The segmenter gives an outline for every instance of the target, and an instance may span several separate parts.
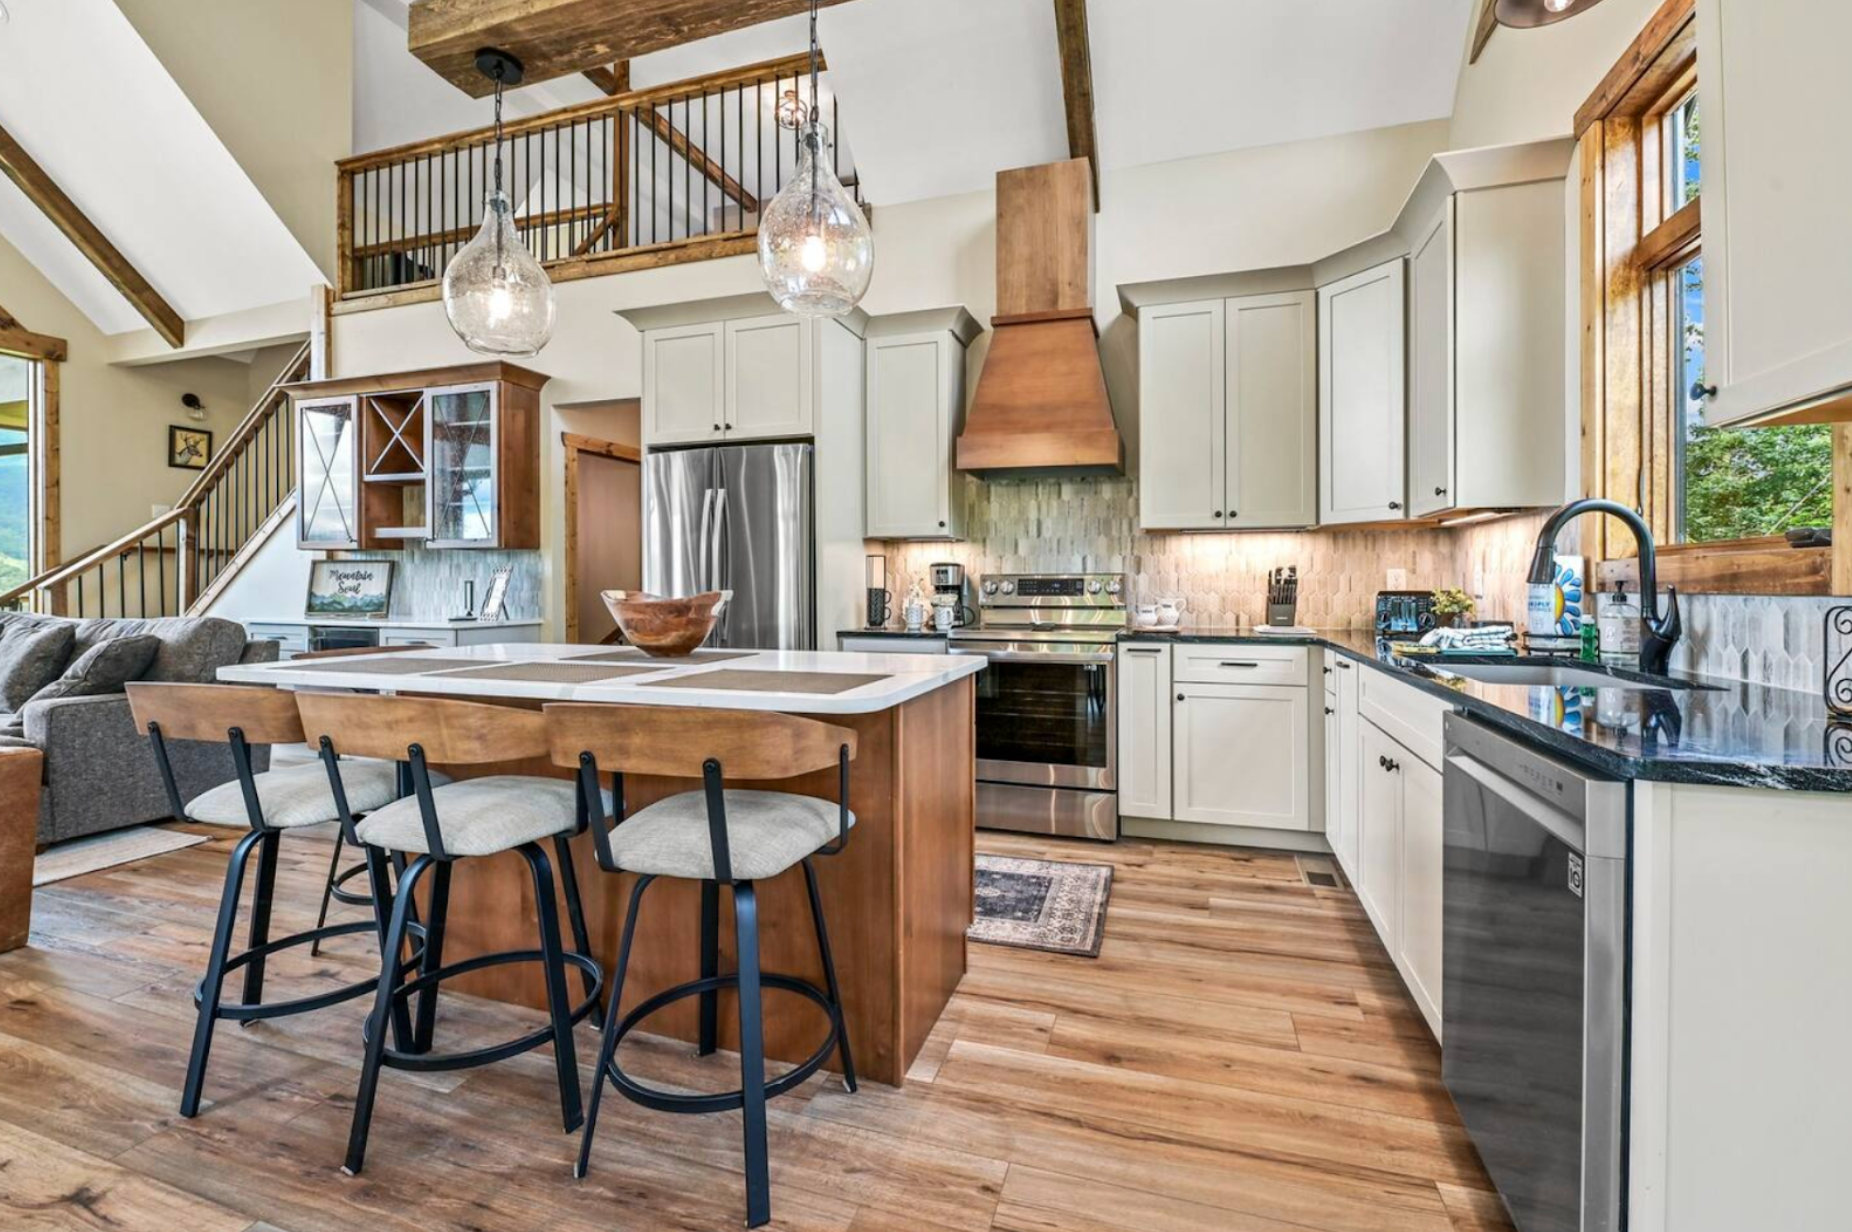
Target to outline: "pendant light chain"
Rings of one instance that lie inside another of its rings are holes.
[[[494,192],[499,199],[503,191],[503,154],[504,146],[503,123],[503,83],[504,71],[498,66],[494,79],[494,127],[495,131],[494,154]],[[496,246],[496,264],[500,268],[505,255],[502,230],[498,227],[495,232]]]

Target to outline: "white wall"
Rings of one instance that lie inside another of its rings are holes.
[[[1096,303],[1111,388],[1126,432],[1136,381],[1130,366],[1129,322],[1121,322],[1114,287],[1121,282],[1307,262],[1375,234],[1390,223],[1431,153],[1443,148],[1447,124],[1429,123],[1111,171],[1101,178],[1105,208],[1096,221]],[[559,327],[549,347],[526,365],[554,376],[542,395],[548,413],[542,444],[546,616],[553,634],[562,628],[563,467],[558,434],[564,430],[618,439],[614,412],[562,409],[560,405],[641,395],[640,344],[635,330],[614,315],[615,310],[761,290],[754,258],[739,257],[562,284],[558,287]],[[872,315],[963,303],[985,324],[995,311],[994,193],[980,192],[874,210],[877,270],[864,306]],[[336,317],[331,360],[335,375],[361,375],[468,362],[474,358],[451,333],[440,303],[429,303]],[[982,364],[984,338],[971,351],[972,376]]]

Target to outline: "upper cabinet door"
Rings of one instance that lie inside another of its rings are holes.
[[[764,317],[728,321],[725,326],[725,413],[723,421],[727,438],[734,440],[811,435],[814,431],[813,365],[811,347],[816,325],[805,319],[782,313]]]
[[[946,538],[962,534],[962,517],[956,516],[951,492],[961,479],[952,471],[952,448],[962,384],[953,380],[952,363],[962,366],[963,350],[949,333],[938,332],[873,338],[867,345],[867,534],[870,538]]]
[[[1226,354],[1226,425],[1225,430],[1226,526],[1237,530],[1306,527],[1317,522],[1317,312],[1315,291],[1235,298],[1225,302]]]
[[[1220,529],[1226,526],[1225,429],[1225,324],[1224,300],[1145,307],[1139,316],[1140,522],[1145,529]]]
[[[1701,124],[1705,379],[1720,392],[1706,403],[1706,421],[1715,426],[1852,395],[1852,236],[1845,224],[1852,172],[1832,117],[1842,104],[1845,50],[1852,42],[1852,5],[1811,0],[1697,0]]]
[[[357,399],[346,397],[297,404],[297,454],[299,470],[298,545],[310,549],[350,549],[358,547],[359,533],[356,496],[358,487]]]
[[[1387,521],[1405,517],[1405,262],[1399,258],[1329,285],[1319,291],[1319,349],[1320,521],[1328,524]]]
[[[1409,513],[1418,517],[1455,507],[1455,488],[1454,296],[1455,292],[1454,201],[1450,196],[1432,225],[1416,245],[1409,261],[1408,317]]]
[[[721,322],[653,329],[644,334],[643,365],[643,432],[647,446],[718,441],[723,437],[723,407],[725,332]]]
[[[428,547],[495,547],[500,543],[500,447],[495,385],[483,384],[429,390],[425,398]]]

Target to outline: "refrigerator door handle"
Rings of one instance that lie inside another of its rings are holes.
[[[711,536],[716,490],[709,488],[704,493],[698,542],[699,552],[696,583],[699,590],[712,589],[711,581],[718,566],[710,567],[710,547],[713,541]]]
[[[724,487],[716,491],[712,557],[714,564],[714,572],[710,590],[728,590],[728,580],[722,558],[726,525],[726,508],[728,492]],[[726,604],[719,613],[721,640],[714,644],[731,644],[726,640],[730,622]]]

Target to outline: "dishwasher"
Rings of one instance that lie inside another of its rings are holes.
[[[1444,1082],[1518,1232],[1620,1232],[1623,1204],[1628,892],[1628,786],[1573,767],[1457,712],[1445,720],[1442,1029]]]

